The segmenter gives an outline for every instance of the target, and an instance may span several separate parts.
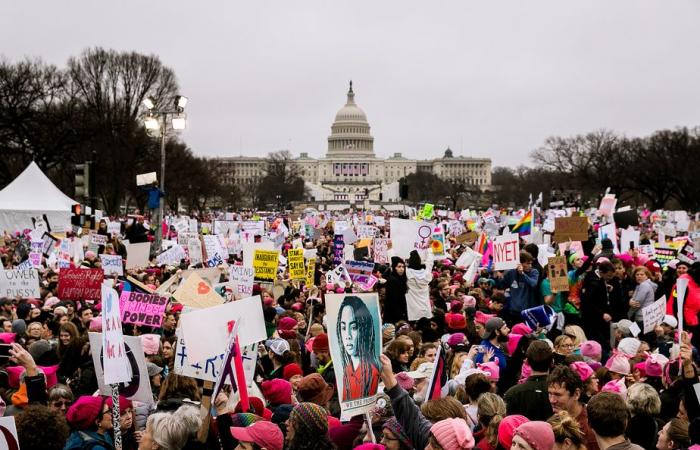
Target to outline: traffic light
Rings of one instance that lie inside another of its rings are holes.
[[[75,164],[75,199],[88,199],[90,196],[90,166],[87,162],[82,164]]]
[[[71,225],[78,227],[82,227],[84,220],[83,209],[81,204],[73,204],[71,210]]]

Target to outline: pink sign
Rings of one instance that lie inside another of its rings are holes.
[[[138,292],[122,291],[120,298],[120,307],[122,322],[159,328],[162,326],[162,320],[168,300],[166,297]]]

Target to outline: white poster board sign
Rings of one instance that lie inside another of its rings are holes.
[[[506,270],[515,269],[520,263],[519,239],[517,234],[497,236],[493,243],[493,251],[492,251],[494,266],[494,270]]]
[[[102,268],[105,276],[115,275],[119,276],[123,276],[123,263],[121,255],[116,255],[100,254],[99,256],[102,264]]]
[[[661,324],[664,318],[666,310],[666,297],[662,296],[661,298],[650,305],[642,309],[644,330],[643,331],[645,334],[653,331],[657,326]]]
[[[24,268],[26,269],[6,270],[0,270],[0,297],[14,298],[18,297],[23,298],[40,298],[39,279],[37,270],[32,268]]]

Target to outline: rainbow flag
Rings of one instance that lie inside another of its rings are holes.
[[[487,250],[488,250],[488,237],[485,232],[482,232],[479,237],[479,238],[476,243],[475,249],[474,250],[479,253],[483,255],[485,255]]]
[[[526,214],[515,224],[511,231],[516,232],[520,235],[529,234],[531,233],[532,225],[532,210],[528,210]]]

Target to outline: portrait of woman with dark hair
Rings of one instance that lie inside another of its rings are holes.
[[[376,341],[379,337],[375,329],[375,321],[365,303],[358,296],[345,296],[338,311],[336,326],[336,336],[341,349],[343,373],[343,383],[342,402],[371,396],[377,392],[379,379],[380,363],[378,357]]]

